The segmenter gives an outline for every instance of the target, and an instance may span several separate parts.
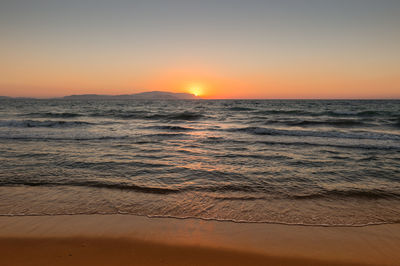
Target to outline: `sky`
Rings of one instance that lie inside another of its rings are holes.
[[[206,98],[400,98],[400,0],[273,0],[145,0],[141,1],[129,0],[0,0],[0,95],[10,96],[47,97],[92,93],[103,94],[124,94],[155,90],[196,93]]]

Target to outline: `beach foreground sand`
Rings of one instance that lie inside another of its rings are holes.
[[[76,215],[66,216],[0,217],[0,265],[399,265],[400,257],[400,224],[359,227],[333,227],[299,226],[268,224],[254,224],[208,221],[193,219],[151,218],[127,215]]]

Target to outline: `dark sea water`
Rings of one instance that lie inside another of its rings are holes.
[[[0,215],[117,214],[124,214],[184,218],[189,217],[235,221],[317,225],[361,225],[400,222],[400,101],[238,100],[192,100],[158,101],[130,100],[122,101],[80,100],[0,100]]]

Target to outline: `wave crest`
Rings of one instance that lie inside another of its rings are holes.
[[[67,127],[86,126],[93,125],[93,123],[86,122],[82,121],[58,121],[48,120],[44,121],[32,120],[8,120],[4,121],[0,121],[0,127],[20,127],[24,128],[39,127],[55,128],[62,127]]]
[[[261,135],[272,135],[277,136],[281,135],[286,136],[306,136],[317,137],[338,138],[361,139],[389,140],[400,140],[400,135],[394,134],[377,133],[369,132],[359,132],[349,133],[334,131],[320,131],[298,130],[293,130],[279,129],[259,127],[245,127],[241,128],[231,128],[227,131],[234,132],[244,132],[252,134]]]
[[[46,182],[40,181],[42,182],[27,181],[17,182],[19,181],[11,182],[0,182],[0,186],[22,186],[20,185],[27,186],[73,186],[84,187],[103,188],[112,189],[127,190],[145,193],[162,194],[179,193],[180,191],[179,189],[156,187],[145,186],[128,183],[114,183],[110,182],[92,181],[88,180],[86,181],[80,181],[58,182],[52,182],[44,181]]]
[[[378,189],[362,190],[351,189],[347,190],[341,190],[336,189],[323,191],[317,193],[292,196],[292,198],[300,200],[312,199],[335,198],[349,198],[370,199],[387,199],[400,198],[400,194],[383,190]]]
[[[78,117],[82,116],[82,114],[66,112],[59,113],[49,112],[38,112],[34,113],[22,114],[21,116],[29,117],[46,118],[71,118]]]

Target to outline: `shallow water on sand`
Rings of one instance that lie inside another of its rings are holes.
[[[146,101],[142,100],[108,101],[102,100],[0,100],[0,215],[112,214],[116,213],[181,218],[190,217],[248,222],[262,222],[322,225],[358,225],[400,222],[400,101],[369,101],[209,100]]]

